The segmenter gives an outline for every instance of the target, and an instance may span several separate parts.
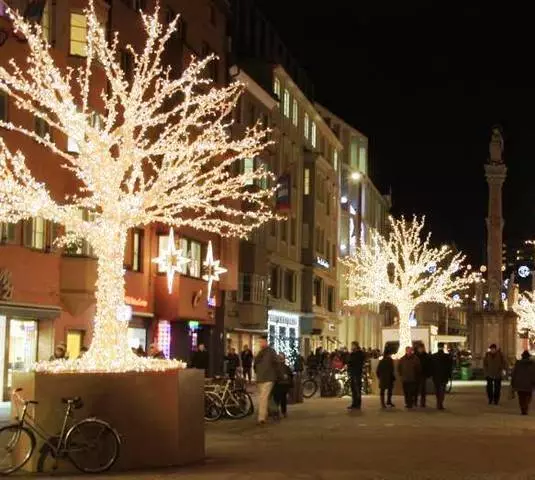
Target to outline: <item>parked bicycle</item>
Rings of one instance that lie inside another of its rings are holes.
[[[215,378],[214,381],[205,384],[205,420],[210,421],[215,421],[225,414],[231,418],[236,419],[240,419],[252,414],[254,411],[253,403],[250,395],[242,388],[237,388],[231,379],[224,379],[222,384],[220,378]]]
[[[303,397],[306,399],[312,398],[318,390],[319,386],[316,378],[318,374],[317,370],[307,369],[306,374],[307,376],[303,379],[302,385]]]
[[[36,437],[41,438],[44,442],[38,463],[38,471],[43,471],[47,459],[50,455],[54,461],[53,468],[57,468],[59,459],[66,458],[79,470],[85,473],[100,473],[109,470],[115,463],[119,456],[121,442],[118,434],[109,423],[94,417],[84,419],[71,424],[70,420],[73,415],[73,411],[82,407],[83,403],[81,397],[63,398],[61,402],[67,406],[59,435],[52,436],[38,424],[28,411],[29,407],[39,404],[34,400],[24,400],[20,393],[23,389],[17,389],[13,394],[13,404],[16,408],[22,404],[22,413],[16,417],[16,422],[0,429],[0,474],[11,474],[24,466],[33,454],[36,447]]]

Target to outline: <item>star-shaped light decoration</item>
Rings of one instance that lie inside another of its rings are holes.
[[[168,292],[171,294],[175,272],[180,274],[182,266],[190,262],[190,259],[182,255],[182,249],[177,249],[175,245],[174,236],[174,231],[171,227],[169,235],[167,249],[159,254],[161,255],[153,259],[153,263],[157,263],[161,269],[165,271],[167,275]]]
[[[207,252],[206,259],[203,263],[204,268],[206,273],[202,276],[203,280],[208,281],[207,294],[207,298],[210,299],[211,295],[211,290],[213,282],[220,280],[220,275],[228,271],[226,268],[220,266],[220,260],[215,261],[213,257],[213,253],[212,244],[210,240],[209,242]]]

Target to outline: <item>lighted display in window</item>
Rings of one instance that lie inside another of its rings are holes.
[[[163,352],[166,358],[170,358],[170,352],[171,330],[171,325],[169,321],[163,320],[158,321],[158,346],[159,350]]]

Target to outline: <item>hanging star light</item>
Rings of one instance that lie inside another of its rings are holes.
[[[206,258],[203,264],[206,273],[202,276],[203,280],[208,282],[207,293],[207,297],[209,300],[211,296],[211,292],[213,281],[220,281],[220,275],[228,271],[226,268],[220,266],[220,260],[214,260],[213,254],[213,250],[211,241],[209,241],[208,246]]]
[[[164,251],[160,253],[160,256],[153,259],[153,263],[157,263],[160,269],[164,271],[167,276],[168,291],[171,295],[175,273],[181,273],[182,267],[190,262],[190,259],[184,256],[182,249],[177,249],[174,240],[174,232],[171,227],[169,234],[167,247]]]

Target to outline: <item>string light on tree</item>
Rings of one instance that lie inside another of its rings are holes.
[[[415,216],[410,222],[403,218],[396,220],[390,217],[390,234],[387,238],[375,230],[371,231],[370,242],[361,244],[353,255],[339,259],[347,268],[346,281],[350,291],[350,297],[344,304],[351,306],[388,303],[397,307],[399,315],[399,328],[400,352],[407,346],[412,346],[410,318],[417,305],[427,302],[441,303],[447,306],[457,306],[461,299],[459,293],[466,289],[473,281],[472,277],[461,268],[465,257],[461,253],[454,254],[449,247],[445,245],[439,248],[430,247],[430,234],[422,238],[425,219],[420,220]]]
[[[261,184],[274,179],[262,166],[242,174],[235,174],[237,162],[258,156],[267,144],[266,131],[258,124],[246,130],[241,138],[230,137],[231,114],[243,89],[238,82],[218,89],[204,72],[214,57],[192,60],[178,79],[162,62],[165,45],[176,30],[178,17],[165,25],[159,22],[160,12],[158,5],[152,15],[140,13],[146,36],[145,46],[138,52],[128,45],[134,66],[127,78],[121,67],[121,49],[116,35],[109,41],[97,18],[92,0],[88,1],[87,12],[87,57],[77,69],[67,70],[57,65],[40,27],[11,12],[15,30],[27,39],[28,58],[19,66],[13,59],[6,68],[0,66],[0,92],[6,93],[26,118],[40,118],[55,134],[41,138],[31,127],[0,120],[0,128],[23,134],[55,154],[60,166],[72,173],[77,192],[63,199],[53,198],[46,185],[36,180],[20,151],[13,153],[0,137],[0,221],[13,223],[35,217],[64,225],[69,240],[84,239],[90,243],[97,258],[96,309],[92,342],[89,350],[81,359],[40,364],[37,369],[47,371],[123,371],[177,368],[180,363],[137,358],[128,345],[127,322],[117,320],[125,296],[123,262],[128,232],[131,228],[158,223],[177,228],[185,226],[226,236],[246,237],[255,228],[273,218],[271,204],[273,189],[247,189],[249,183]],[[105,77],[106,88],[101,93],[100,121],[95,123],[94,83],[97,74]],[[67,138],[77,143],[78,151],[75,155],[64,151],[64,144],[55,143]],[[79,211],[92,212],[89,221]]]
[[[535,311],[534,294],[530,292],[524,292],[517,301],[512,305],[512,309],[519,317],[517,321],[517,329],[518,333],[523,334],[527,333],[533,334],[535,331]]]
[[[206,258],[203,264],[206,273],[202,276],[203,280],[208,281],[207,294],[207,298],[210,299],[211,295],[212,285],[214,281],[220,281],[220,275],[228,271],[226,268],[220,266],[220,260],[214,260],[213,253],[212,242],[209,240]]]
[[[173,227],[171,228],[169,233],[167,247],[164,251],[160,253],[160,256],[153,259],[153,263],[157,263],[161,271],[165,272],[167,276],[168,291],[171,295],[175,273],[181,273],[183,266],[187,265],[190,261],[190,259],[184,256],[182,249],[177,249],[175,244]]]

